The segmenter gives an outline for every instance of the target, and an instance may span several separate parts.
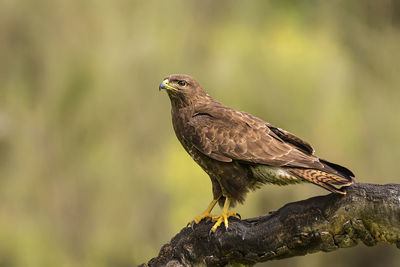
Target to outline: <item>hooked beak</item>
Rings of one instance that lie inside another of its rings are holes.
[[[161,84],[159,86],[159,91],[163,90],[161,89],[169,90],[173,90],[177,91],[179,90],[169,85],[169,81],[170,80],[166,79],[164,80],[163,80]]]

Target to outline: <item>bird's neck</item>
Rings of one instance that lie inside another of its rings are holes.
[[[195,109],[195,106],[202,105],[206,105],[213,100],[206,94],[200,96],[182,97],[177,97],[173,94],[169,94],[169,97],[171,102],[172,110],[178,110],[183,109],[188,110]]]
[[[179,109],[184,108],[191,105],[191,101],[188,99],[181,97],[176,97],[175,95],[168,93],[171,103],[172,109]]]
[[[194,113],[194,105],[188,102],[181,99],[173,98],[171,98],[171,108],[172,116],[174,121],[185,121],[189,119]]]
[[[209,105],[212,99],[208,95],[200,98],[193,98],[189,99],[175,98],[170,96],[172,109],[171,110],[172,118],[175,130],[178,128],[183,127],[198,111],[200,109],[205,106]]]

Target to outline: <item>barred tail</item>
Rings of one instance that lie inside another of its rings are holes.
[[[354,183],[354,180],[350,177],[342,177],[315,169],[293,168],[286,168],[287,171],[305,180],[315,184],[324,188],[332,192],[342,194],[346,194],[344,187],[348,186]]]

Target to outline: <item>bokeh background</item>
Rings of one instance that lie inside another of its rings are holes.
[[[45,0],[24,1],[2,0],[0,4],[0,266],[10,267],[15,266],[136,266],[157,255],[160,247],[206,207],[212,197],[210,179],[188,156],[176,139],[171,124],[169,99],[164,92],[158,93],[158,86],[163,77],[171,73],[187,73],[197,78],[210,95],[231,107],[249,112],[293,133],[312,143],[319,156],[349,167],[356,173],[358,181],[373,183],[400,183],[398,171],[400,152],[400,13],[398,0],[338,1],[185,1],[144,1],[122,0],[115,1]],[[361,244],[354,248],[265,263],[258,266],[399,266],[400,252],[393,246],[382,245],[370,248]],[[289,202],[328,193],[314,186],[306,184],[286,187],[266,186],[248,196],[246,204],[235,209],[245,218],[264,214]]]

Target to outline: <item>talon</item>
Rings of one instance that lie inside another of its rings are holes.
[[[220,226],[223,221],[222,217],[221,216],[211,229],[212,232],[215,232],[217,230],[218,226]]]
[[[205,212],[199,216],[196,217],[190,221],[187,225],[188,228],[190,226],[192,229],[195,223],[196,224],[197,224],[204,219],[209,217],[212,218],[215,216],[207,212]]]
[[[227,232],[229,223],[228,221],[229,217],[237,217],[241,220],[241,215],[235,212],[229,212],[230,200],[231,199],[227,198],[226,197],[223,209],[221,215],[218,216],[210,214],[211,211],[218,201],[219,197],[218,199],[214,199],[209,205],[207,209],[199,216],[196,217],[187,224],[187,228],[188,227],[190,226],[194,231],[194,225],[199,223],[199,222],[205,218],[211,218],[212,222],[216,222],[215,223],[208,234],[210,235],[216,231],[219,226],[223,223],[224,223],[225,229]]]
[[[215,232],[218,227],[224,222],[225,230],[228,231],[228,218],[238,216],[238,213],[234,212],[229,212],[228,210],[230,205],[230,201],[229,198],[226,198],[223,210],[221,214],[221,215],[212,217],[212,221],[216,223],[214,225],[211,229],[212,232]]]
[[[210,214],[211,211],[214,207],[218,201],[219,198],[217,198],[212,201],[204,212],[200,215],[196,217],[190,221],[188,222],[187,227],[191,227],[193,231],[194,229],[194,225],[199,223],[199,222],[205,218],[214,218],[215,216],[215,215]]]
[[[228,217],[224,217],[224,223],[226,231],[228,230]]]
[[[212,230],[211,228],[208,234],[210,238],[211,236],[214,232]]]

